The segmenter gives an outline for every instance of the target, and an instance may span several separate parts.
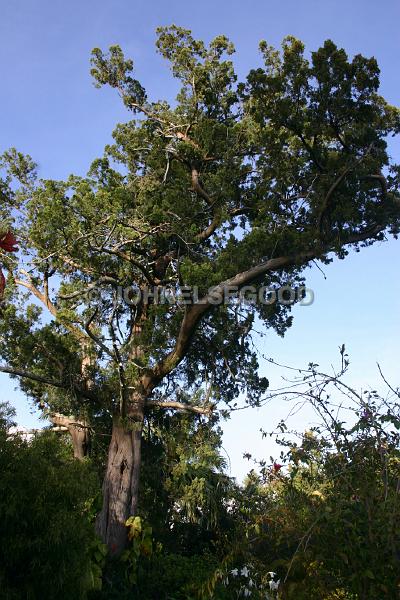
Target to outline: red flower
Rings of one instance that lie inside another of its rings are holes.
[[[15,252],[19,249],[16,247],[17,241],[14,235],[11,231],[9,231],[0,238],[0,248],[6,252]],[[0,300],[2,300],[6,282],[4,275],[0,269]]]
[[[9,231],[1,238],[0,239],[0,248],[7,252],[15,252],[19,249],[16,246],[18,242],[17,241],[13,233]]]
[[[279,472],[283,465],[280,464],[276,462],[274,462],[273,465],[273,471],[274,473],[278,473]]]

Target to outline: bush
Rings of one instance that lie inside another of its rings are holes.
[[[97,493],[97,483],[89,464],[79,463],[69,458],[70,449],[51,432],[46,432],[35,437],[29,444],[17,436],[8,437],[4,418],[0,430],[0,579],[1,597],[5,600],[21,600],[82,599],[86,597],[86,591],[95,584],[90,548],[96,543],[92,525],[85,511],[89,498]]]

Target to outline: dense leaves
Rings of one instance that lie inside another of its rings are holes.
[[[146,430],[141,489],[140,517],[132,517],[127,524],[131,532],[128,548],[120,558],[105,562],[101,544],[94,539],[89,522],[96,510],[96,479],[89,464],[71,464],[70,450],[48,431],[27,444],[14,435],[7,438],[4,429],[10,426],[14,413],[6,406],[2,407],[1,477],[2,499],[2,545],[3,551],[1,577],[7,599],[18,598],[28,590],[32,598],[77,597],[97,599],[130,598],[193,600],[211,598],[219,600],[235,597],[324,600],[368,600],[372,598],[393,599],[398,596],[398,557],[400,546],[398,483],[400,475],[398,391],[391,387],[387,396],[382,397],[374,390],[362,395],[347,385],[344,373],[326,376],[313,364],[288,386],[287,393],[310,403],[319,415],[319,424],[295,437],[284,422],[278,425],[278,440],[282,448],[280,462],[263,458],[241,487],[224,475],[220,430],[194,416],[156,414]],[[340,414],[336,411],[343,392],[347,395]],[[38,477],[44,486],[37,488]]]
[[[399,590],[398,558],[400,549],[399,506],[400,451],[399,440],[399,392],[392,387],[384,398],[374,390],[361,394],[349,387],[344,376],[346,369],[336,375],[325,375],[317,371],[317,365],[311,365],[287,388],[287,394],[308,402],[316,409],[320,423],[296,438],[287,430],[288,424],[281,423],[278,430],[286,467],[283,471],[260,461],[261,475],[251,472],[242,492],[248,503],[248,510],[241,516],[244,542],[233,566],[252,565],[253,577],[259,590],[268,589],[266,573],[274,572],[279,580],[278,597],[284,600],[341,598],[363,600],[374,598],[397,598]]]
[[[28,443],[15,434],[7,436],[7,419],[2,419],[0,430],[0,522],[0,585],[2,598],[6,600],[18,600],[22,598],[41,599],[72,598],[85,598],[87,591],[94,586],[95,562],[92,555],[92,544],[97,544],[87,510],[91,496],[98,494],[98,481],[88,466],[72,462],[70,448],[50,434],[43,433]]]

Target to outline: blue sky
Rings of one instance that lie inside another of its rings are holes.
[[[2,0],[0,27],[0,67],[2,91],[0,98],[0,152],[11,145],[34,156],[43,177],[64,178],[70,173],[84,174],[93,158],[101,155],[115,124],[128,116],[112,90],[95,90],[89,75],[89,54],[94,46],[105,48],[117,42],[135,62],[137,77],[143,82],[152,99],[173,98],[175,91],[166,63],[156,54],[154,46],[156,26],[174,23],[192,29],[195,35],[207,40],[220,33],[228,35],[238,48],[235,60],[238,71],[242,76],[259,61],[257,46],[260,39],[277,46],[285,35],[292,34],[302,39],[309,50],[314,50],[328,37],[352,54],[360,53],[377,58],[381,68],[382,93],[391,103],[400,105],[398,78],[400,2],[392,0],[379,4],[370,0],[312,0],[277,2],[266,0],[195,2],[178,0],[141,2],[124,0],[103,1]],[[308,283],[315,291],[315,303],[309,307],[296,307],[294,325],[283,340],[271,334],[260,343],[260,351],[280,362],[302,366],[312,360],[326,367],[337,360],[337,347],[345,342],[352,358],[351,382],[358,387],[379,384],[376,362],[380,362],[392,383],[399,384],[398,366],[400,322],[399,315],[400,284],[398,274],[400,244],[392,241],[371,248],[324,268],[325,277],[315,267],[310,270]],[[275,451],[258,433],[259,428],[272,427],[288,408],[276,402],[272,407],[238,412],[225,426],[224,446],[231,459],[232,474],[242,477],[247,467],[240,456],[246,450],[261,457]],[[19,423],[30,426],[36,422],[28,403],[14,388],[14,383],[0,376],[0,399],[9,399],[17,406]],[[280,370],[263,363],[261,368],[274,386],[279,384]],[[400,162],[400,143],[391,144],[392,155]],[[307,415],[297,425],[306,425]]]

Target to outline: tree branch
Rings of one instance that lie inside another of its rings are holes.
[[[320,252],[310,251],[294,257],[282,257],[271,259],[248,270],[237,274],[233,277],[222,282],[210,290],[210,292],[196,303],[186,308],[176,343],[173,350],[143,377],[143,384],[145,388],[152,389],[183,360],[187,352],[191,339],[202,316],[210,307],[223,301],[224,295],[230,288],[235,287],[238,289],[256,280],[261,276],[272,270],[277,270],[289,265],[310,260],[323,253]]]
[[[366,158],[373,148],[373,144],[370,144],[363,155],[355,159],[354,164],[347,166],[343,171],[332,184],[325,197],[318,215],[317,226],[320,231],[321,228],[323,218],[329,203],[334,193],[339,186],[348,174],[353,170],[356,165],[360,163]]]
[[[54,425],[68,429],[72,426],[73,427],[84,429],[91,429],[90,425],[83,421],[79,420],[73,415],[69,415],[67,416],[60,413],[52,413],[49,415],[49,419]]]
[[[204,199],[208,206],[213,207],[214,202],[204,189],[199,180],[199,174],[197,169],[192,166],[191,169],[191,175],[192,185],[193,191],[197,192],[198,195]]]
[[[54,304],[51,301],[46,293],[42,293],[33,283],[31,278],[25,270],[21,269],[21,273],[28,277],[28,281],[20,279],[15,279],[15,284],[24,287],[30,291],[36,298],[40,300],[49,311],[55,318],[59,322],[71,332],[78,340],[82,340],[86,337],[84,333],[77,327],[72,324],[73,323],[68,323],[63,320],[59,318],[58,311]]]
[[[110,350],[102,341],[102,340],[91,331],[90,327],[93,321],[98,313],[98,306],[93,313],[85,323],[84,326],[85,330],[88,335],[103,351],[107,355],[114,360],[116,360],[116,358]]]
[[[160,283],[159,280],[157,283],[147,269],[137,261],[131,258],[127,253],[122,251],[117,247],[112,248],[98,247],[90,246],[91,249],[99,253],[104,252],[107,254],[114,255],[128,262],[139,270],[144,276],[148,282],[152,285],[156,285]]]
[[[0,372],[6,373],[12,375],[26,379],[61,389],[67,390],[71,388],[67,383],[60,381],[41,376],[34,373],[19,369],[14,368],[6,365],[0,365]],[[95,395],[91,393],[87,390],[81,389],[80,387],[74,386],[74,390],[77,394],[90,400],[94,400],[96,399]]]
[[[60,388],[65,388],[65,384],[59,381],[51,379],[29,372],[7,366],[0,366],[0,372],[2,372],[24,378],[30,379],[34,381],[55,387]]]
[[[63,300],[73,299],[77,297],[82,296],[88,293],[94,289],[99,285],[104,284],[108,284],[118,286],[119,283],[117,279],[107,276],[103,276],[82,290],[78,290],[69,294],[58,294],[58,297]]]
[[[215,203],[209,195],[201,184],[199,180],[199,174],[197,169],[190,164],[191,174],[192,188],[206,203],[212,210],[213,217],[211,222],[206,229],[201,232],[196,236],[196,241],[201,242],[207,240],[216,230],[221,223],[221,218],[220,211],[215,209]]]
[[[206,240],[212,236],[212,235],[220,225],[221,221],[220,217],[217,212],[216,214],[215,212],[213,219],[207,228],[203,230],[203,231],[196,235],[196,241],[201,242]]]
[[[270,259],[245,271],[239,273],[215,286],[201,299],[197,303],[185,308],[185,312],[175,346],[169,354],[143,376],[142,382],[145,388],[151,390],[185,358],[191,339],[202,316],[206,312],[213,306],[222,302],[226,293],[232,288],[239,289],[257,280],[270,271],[278,270],[291,265],[304,264],[335,249],[331,247],[321,248],[304,252],[294,256],[284,256]],[[361,242],[376,236],[384,230],[384,226],[378,224],[365,231],[349,235],[345,241],[345,245]]]
[[[180,410],[197,414],[210,415],[213,411],[215,407],[214,405],[210,405],[206,407],[195,406],[177,401],[148,400],[147,400],[144,406],[152,408],[157,407],[167,409],[171,409]]]
[[[352,167],[347,167],[341,174],[332,184],[327,193],[324,199],[321,207],[319,213],[317,223],[318,230],[321,230],[322,221],[330,200],[334,193],[341,183],[352,169]]]
[[[385,199],[390,195],[391,199],[396,206],[400,209],[400,198],[396,196],[388,191],[387,181],[385,177],[381,172],[376,174],[369,174],[363,177],[366,179],[376,180],[379,184],[381,188],[382,194],[382,198]]]

